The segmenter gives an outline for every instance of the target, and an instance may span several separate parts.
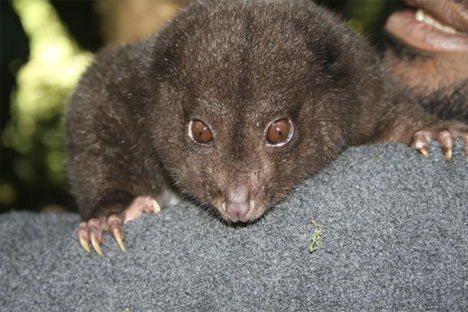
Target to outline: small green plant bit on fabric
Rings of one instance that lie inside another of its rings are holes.
[[[377,154],[374,156],[374,160],[376,160],[381,156],[383,152],[380,150],[379,150]]]
[[[318,224],[316,221],[312,220],[311,221],[311,222],[314,228],[315,229],[313,234],[312,235],[312,242],[310,248],[310,252],[312,253],[318,249],[318,248],[315,244],[316,240],[319,243],[321,248],[323,248],[323,244],[321,240],[322,230],[322,225]]]

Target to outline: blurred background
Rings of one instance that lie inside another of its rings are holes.
[[[150,36],[160,29],[183,9],[190,4],[190,0],[61,0],[57,1],[45,0],[2,0],[1,4],[1,53],[1,78],[0,82],[1,92],[0,208],[0,214],[10,210],[49,211],[76,211],[76,205],[69,191],[66,171],[62,130],[62,117],[68,98],[78,82],[81,75],[93,59],[93,55],[103,47],[138,41]],[[369,38],[377,49],[383,50],[382,29],[387,16],[399,6],[398,1],[362,0],[337,1],[316,0],[321,4],[344,16],[352,28]]]

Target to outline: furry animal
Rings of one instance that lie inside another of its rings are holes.
[[[405,143],[427,156],[429,139],[438,139],[449,160],[456,136],[461,136],[468,147],[468,126],[458,121],[442,121],[424,112],[406,92],[388,77],[371,47],[333,14],[308,1],[267,1],[222,0],[218,1],[199,1],[182,13],[160,33],[141,43],[106,50],[99,55],[82,79],[70,102],[65,118],[66,146],[70,181],[83,218],[78,230],[78,236],[84,249],[90,251],[89,243],[100,255],[103,232],[110,231],[124,251],[122,224],[144,212],[155,211],[175,203],[180,196],[188,197],[218,212],[221,217],[229,222],[248,222],[258,219],[293,187],[331,162],[348,146],[386,142]]]

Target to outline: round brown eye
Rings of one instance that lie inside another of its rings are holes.
[[[190,129],[192,138],[197,142],[200,143],[207,143],[211,142],[212,138],[212,136],[209,127],[204,123],[200,121],[193,121],[192,120]]]
[[[279,145],[288,141],[289,141],[292,136],[292,131],[290,123],[287,119],[283,119],[275,121],[271,124],[269,129],[268,130],[267,136],[268,142],[275,145]]]

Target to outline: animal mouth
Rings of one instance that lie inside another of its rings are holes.
[[[456,52],[468,52],[468,11],[463,3],[458,4],[452,1],[436,1],[414,0],[406,0],[409,8],[393,13],[386,22],[385,29],[392,35],[410,46],[419,50],[430,52],[447,52],[451,53]]]

